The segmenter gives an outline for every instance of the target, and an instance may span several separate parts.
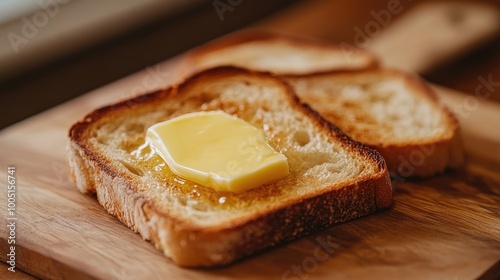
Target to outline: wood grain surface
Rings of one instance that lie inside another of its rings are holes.
[[[176,70],[180,57],[148,68],[1,131],[0,136],[0,172],[2,224],[0,230],[0,259],[5,260],[7,252],[5,227],[7,166],[16,166],[17,190],[16,267],[40,278],[56,279],[322,279],[495,279],[500,277],[500,105],[489,101],[487,97],[461,93],[434,85],[439,96],[460,118],[468,164],[461,170],[424,180],[412,180],[394,179],[394,205],[391,209],[366,217],[336,225],[328,229],[248,258],[230,266],[216,269],[186,269],[177,267],[151,245],[106,212],[92,196],[83,195],[69,182],[66,155],[66,139],[69,126],[90,111],[100,106],[166,85],[178,80],[181,73]],[[14,277],[31,277],[20,273]],[[12,277],[2,272],[1,277]]]
[[[1,262],[3,263],[0,263],[0,279],[20,280],[31,280],[36,279],[36,278],[18,269],[13,273],[8,270],[9,266],[5,263]]]
[[[478,108],[462,119],[465,137],[468,154],[472,159],[464,170],[426,180],[395,182],[394,208],[374,215],[338,225],[329,229],[249,258],[228,267],[210,270],[183,269],[176,266],[167,258],[105,211],[93,197],[80,194],[69,181],[66,160],[66,135],[69,126],[93,108],[130,96],[139,88],[147,87],[145,82],[152,78],[152,71],[145,70],[55,108],[2,131],[0,135],[0,161],[2,186],[6,185],[6,169],[8,165],[16,165],[18,186],[17,264],[19,268],[39,277],[55,279],[97,278],[104,279],[222,279],[236,278],[247,279],[261,278],[272,279],[327,279],[349,277],[359,278],[372,277],[418,279],[471,279],[479,277],[493,267],[500,258],[500,184],[494,176],[486,176],[498,172],[500,165],[499,155],[500,139],[499,131],[482,124],[494,123],[500,120],[500,105],[482,101]],[[174,70],[177,60],[154,66],[168,83],[178,79]],[[466,95],[446,90],[439,90],[440,96],[450,105],[463,101]],[[2,244],[6,244],[7,228],[1,227],[0,234]],[[0,211],[6,213],[6,196],[2,196]],[[5,259],[7,249],[2,245],[1,259]]]

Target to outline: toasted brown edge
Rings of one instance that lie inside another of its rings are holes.
[[[366,56],[368,62],[366,66],[354,68],[338,68],[336,67],[319,71],[298,74],[276,73],[283,77],[298,77],[325,73],[329,73],[333,71],[343,71],[378,68],[379,62],[376,56],[367,50],[358,48],[347,44],[342,46],[313,38],[294,35],[286,33],[273,31],[265,29],[248,29],[250,30],[241,31],[224,36],[192,50],[187,53],[184,58],[179,67],[184,72],[191,74],[198,71],[205,70],[204,68],[199,68],[197,64],[199,58],[211,52],[241,44],[254,41],[279,40],[285,40],[295,44],[307,47],[311,46],[329,49],[339,50],[345,52],[357,53]],[[223,66],[232,66],[230,65],[220,65]]]
[[[89,114],[70,128],[69,135],[70,141],[69,145],[71,177],[82,192],[92,192],[92,188],[96,188],[98,201],[111,213],[116,216],[124,223],[148,239],[179,265],[190,266],[210,266],[227,264],[265,248],[316,231],[334,223],[356,218],[390,206],[392,202],[392,187],[384,160],[378,153],[351,139],[332,124],[324,120],[308,106],[302,106],[290,86],[279,78],[263,73],[231,67],[218,67],[194,75],[181,84],[164,90],[154,92],[100,108]],[[182,93],[185,88],[208,75],[237,75],[240,74],[251,75],[268,79],[274,78],[277,84],[283,87],[292,104],[309,116],[314,124],[328,131],[329,137],[337,138],[342,145],[358,151],[376,164],[380,172],[371,176],[367,176],[358,182],[333,189],[326,189],[321,192],[302,197],[274,209],[263,215],[258,215],[247,220],[220,227],[200,228],[171,216],[158,210],[153,202],[139,193],[128,175],[113,169],[109,162],[94,152],[85,139],[85,133],[92,123],[108,114],[146,102],[153,102],[158,98],[167,98]],[[341,210],[326,217],[315,215],[305,215],[305,213],[325,213],[324,209],[332,209],[336,203],[345,203],[352,211]],[[339,201],[340,195],[355,189],[359,199],[352,201]],[[227,240],[229,250],[214,253],[211,246],[222,240]],[[186,247],[180,245],[187,235],[196,240]],[[221,254],[217,259],[209,256],[217,253]],[[121,193],[121,189],[128,190],[129,195]],[[291,223],[286,219],[291,217],[295,223]],[[369,201],[355,205],[364,199]],[[276,233],[275,228],[283,229]]]
[[[459,122],[455,115],[440,101],[436,93],[427,84],[425,80],[416,74],[396,69],[385,69],[379,68],[377,69],[349,70],[350,71],[335,71],[304,76],[296,78],[317,77],[335,75],[362,75],[366,73],[380,75],[388,75],[401,77],[409,87],[415,88],[414,92],[421,95],[432,103],[436,108],[442,112],[445,117],[450,130],[448,136],[443,138],[430,139],[426,141],[417,141],[385,144],[383,143],[374,144],[366,143],[364,144],[378,151],[384,158],[388,166],[389,171],[393,174],[405,177],[426,177],[441,173],[447,168],[457,169],[464,164],[464,155]],[[423,154],[422,162],[415,162],[414,158]],[[409,167],[409,170],[401,170],[403,167]]]

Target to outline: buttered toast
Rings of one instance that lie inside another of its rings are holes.
[[[162,251],[178,265],[210,267],[227,264],[251,254],[341,222],[356,218],[390,206],[392,201],[392,189],[387,168],[383,159],[378,153],[351,139],[308,107],[302,105],[288,84],[271,75],[229,67],[221,67],[197,73],[179,85],[97,109],[72,126],[69,132],[69,161],[71,178],[82,193],[96,193],[98,201],[105,209]],[[219,110],[235,116],[262,130],[270,146],[287,157],[291,174],[283,179],[240,193],[218,192],[182,179],[173,174],[157,155],[148,151],[149,157],[137,157],[137,152],[144,143],[147,128],[157,123],[192,112]]]

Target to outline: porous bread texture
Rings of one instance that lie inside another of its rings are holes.
[[[294,76],[325,72],[342,69],[349,70],[370,68],[375,67],[378,63],[374,56],[366,51],[349,47],[342,47],[321,42],[277,33],[265,32],[249,32],[240,34],[233,34],[226,38],[222,38],[191,52],[188,56],[188,64],[197,71],[217,66],[229,65],[253,69],[259,71],[270,72],[284,76]]]
[[[438,102],[435,96],[427,86],[418,78],[397,70],[374,69],[365,71],[341,72],[289,79],[300,98],[305,102],[309,104],[330,122],[334,123],[354,139],[378,150],[386,160],[390,171],[405,176],[427,176],[444,171],[445,167],[459,167],[463,162],[463,153],[461,147],[458,122],[452,114]]]
[[[226,264],[263,249],[329,226],[334,223],[348,220],[391,206],[392,189],[384,161],[377,153],[353,141],[307,107],[302,106],[287,84],[271,76],[234,68],[217,68],[196,75],[181,85],[96,110],[70,129],[69,157],[71,176],[80,191],[87,193],[96,192],[99,202],[112,214],[147,239],[179,265],[188,266],[210,266]],[[143,154],[134,153],[143,142],[146,129],[153,124],[190,112],[220,110],[239,117],[262,130],[271,146],[288,158],[291,175],[281,180],[241,193],[221,193],[185,180],[172,174],[159,157],[147,151]]]

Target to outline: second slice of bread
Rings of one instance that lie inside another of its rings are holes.
[[[429,87],[419,77],[397,70],[375,69],[360,71],[326,73],[298,78],[288,79],[301,99],[310,105],[329,121],[339,126],[342,130],[355,139],[379,151],[386,161],[390,172],[405,177],[413,176],[424,177],[442,172],[447,168],[457,168],[463,164],[464,158],[458,121],[449,110],[439,103],[435,95]]]
[[[390,206],[392,201],[392,188],[384,160],[378,153],[354,141],[306,106],[302,106],[287,83],[269,75],[235,68],[222,67],[199,73],[178,86],[141,96],[99,109],[86,116],[72,127],[69,134],[69,158],[71,178],[82,193],[97,193],[97,198],[106,210],[152,243],[179,265],[207,267],[226,264],[259,251],[344,221],[356,218]],[[284,179],[241,193],[218,192],[175,176],[158,156],[147,151],[143,156],[136,152],[145,140],[145,132],[150,125],[187,113],[220,110],[243,119],[264,132],[270,145],[289,159],[290,175]]]

